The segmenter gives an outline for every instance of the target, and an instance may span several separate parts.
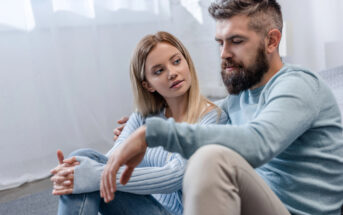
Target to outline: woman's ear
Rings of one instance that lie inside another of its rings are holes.
[[[272,29],[268,34],[268,40],[266,49],[267,53],[273,53],[276,49],[277,51],[281,38],[281,32],[277,29]]]
[[[147,81],[143,81],[141,82],[143,87],[144,88],[150,92],[153,93],[156,91]]]

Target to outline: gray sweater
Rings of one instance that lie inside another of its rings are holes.
[[[229,116],[228,125],[213,125],[205,127],[200,125],[190,125],[183,123],[176,123],[171,119],[167,121],[153,118],[147,120],[147,126],[146,139],[149,147],[163,146],[166,150],[179,153],[187,159],[200,147],[209,144],[217,144],[225,146],[236,151],[251,164],[286,206],[291,213],[298,214],[312,214],[339,215],[341,206],[343,202],[343,143],[341,115],[335,99],[330,89],[316,74],[296,66],[286,65],[264,86],[253,90],[247,90],[237,95],[228,97],[220,103],[222,107]]]

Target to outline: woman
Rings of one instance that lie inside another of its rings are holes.
[[[188,52],[181,42],[172,35],[166,32],[159,32],[154,35],[148,35],[141,40],[137,46],[131,61],[130,74],[137,112],[131,115],[122,133],[116,141],[114,146],[105,156],[92,150],[87,149],[79,150],[71,154],[71,158],[63,160],[63,155],[59,150],[58,155],[60,164],[50,172],[54,175],[51,179],[54,183],[53,195],[61,195],[59,206],[59,214],[71,214],[73,210],[79,214],[95,214],[99,211],[104,214],[114,213],[123,214],[182,214],[182,180],[186,162],[178,153],[170,153],[160,148],[149,148],[143,160],[135,170],[129,182],[124,186],[119,183],[119,173],[116,185],[118,191],[115,200],[107,203],[109,198],[105,197],[105,203],[101,198],[99,192],[101,174],[106,166],[108,159],[112,159],[111,154],[127,137],[142,125],[148,117],[161,117],[166,119],[172,117],[178,122],[197,123],[204,124],[223,123],[227,121],[226,116],[211,102],[200,95],[197,77],[193,63]]]

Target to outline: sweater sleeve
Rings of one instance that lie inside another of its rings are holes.
[[[184,167],[186,162],[179,154],[173,154],[163,167],[145,167],[135,168],[129,181],[126,185],[120,184],[120,177],[125,167],[120,168],[116,177],[117,190],[120,191],[144,195],[158,193],[170,193],[182,188],[182,179],[184,172]],[[87,157],[77,156],[76,157],[80,164],[75,170],[73,174],[78,175],[74,179],[74,183],[73,194],[85,193],[90,192],[98,191],[100,188],[101,175],[106,164],[99,163]]]
[[[142,195],[158,193],[169,193],[174,192],[182,188],[182,182],[186,161],[186,160],[177,153],[169,153],[168,156],[162,156],[167,153],[162,148],[156,149],[148,149],[149,151],[145,156],[143,160],[145,164],[137,167],[133,172],[129,182],[125,185],[120,185],[120,177],[125,167],[120,168],[116,177],[118,191],[128,192]],[[97,191],[100,187],[101,174],[104,169],[105,165],[97,162],[87,157],[77,156],[77,159],[81,164],[75,168],[74,175],[74,187],[73,192],[74,194]],[[120,136],[115,145],[107,154],[108,155],[126,138],[135,130],[137,126],[143,122],[139,115],[135,113],[131,115],[127,125]],[[199,122],[199,124],[206,125],[216,123],[222,123],[226,121],[226,114],[222,111],[215,109],[205,115]],[[165,157],[165,160],[160,160],[164,158]],[[221,113],[219,117],[218,113]]]
[[[137,112],[135,112],[130,115],[129,119],[120,135],[114,145],[106,154],[107,157],[109,157],[112,152],[127,138],[137,129],[141,126],[143,125],[144,120],[142,116]]]
[[[211,125],[206,127],[199,125],[189,125],[185,123],[176,123],[171,119],[166,121],[155,118],[147,120],[146,140],[149,147],[162,146],[169,151],[180,153],[183,157],[188,158],[201,146],[209,144],[217,144],[225,146],[234,150],[246,159],[253,167],[257,167],[267,162],[281,152],[309,128],[319,113],[318,103],[316,99],[318,91],[318,79],[310,75],[293,74],[289,75],[275,79],[271,84],[266,86],[265,96],[259,99],[265,99],[264,106],[256,118],[244,125]]]
[[[161,160],[157,157],[161,154],[166,152],[161,148],[155,150],[151,150],[147,153],[150,167],[135,168],[135,169],[128,183],[124,186],[119,183],[119,178],[121,174],[122,170],[121,168],[118,175],[117,173],[117,189],[121,191],[134,193],[139,194],[169,193],[174,192],[182,188],[182,182],[185,169],[186,161],[180,154],[176,153],[169,153],[165,162],[162,161],[162,165],[160,167]],[[225,122],[227,117],[225,112],[215,109],[206,114],[199,122],[199,124],[204,125],[212,124],[217,123],[221,123]]]
[[[80,193],[91,192],[99,190],[100,184],[101,175],[104,167],[104,165],[93,160],[87,157],[75,156],[80,163],[80,165],[76,166],[74,170],[74,184],[73,193],[76,194]],[[127,123],[118,139],[115,143],[113,147],[107,152],[106,157],[109,157],[112,152],[132,133],[143,124],[144,121],[142,116],[136,112],[131,114]],[[145,160],[143,160],[139,166],[144,166]]]

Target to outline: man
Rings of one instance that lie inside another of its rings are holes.
[[[343,143],[341,118],[338,106],[331,92],[318,76],[311,72],[298,67],[283,64],[278,52],[282,29],[282,16],[279,4],[274,0],[222,0],[211,4],[209,12],[216,21],[216,40],[221,47],[222,69],[222,78],[230,95],[220,105],[230,118],[227,125],[215,125],[205,127],[175,123],[173,119],[166,120],[154,119],[147,120],[146,125],[137,130],[111,157],[102,175],[101,194],[105,201],[114,199],[115,185],[114,176],[121,165],[127,165],[126,171],[121,175],[121,183],[126,184],[133,170],[143,157],[147,146],[151,147],[162,146],[169,151],[178,152],[189,160],[184,180],[184,214],[191,214],[308,214],[339,214],[343,199]]]

